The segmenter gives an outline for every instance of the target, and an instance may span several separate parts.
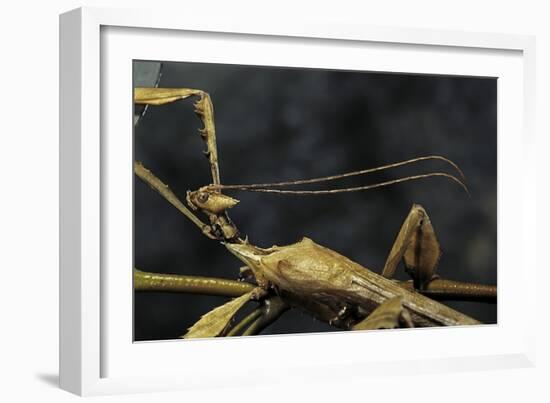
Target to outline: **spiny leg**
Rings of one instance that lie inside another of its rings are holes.
[[[382,275],[387,278],[392,278],[399,262],[403,259],[406,269],[413,278],[415,288],[422,290],[433,278],[441,255],[441,251],[433,227],[425,210],[421,205],[414,204],[411,209],[400,230],[389,254],[384,267]]]
[[[195,112],[202,121],[203,126],[199,131],[201,137],[206,144],[207,149],[204,153],[209,161],[213,185],[220,185],[220,179],[215,129],[213,105],[209,94],[201,90],[185,88],[134,88],[134,101],[136,104],[153,105],[163,105],[186,99],[192,96],[197,96],[198,100],[194,104]],[[211,237],[228,240],[237,240],[239,232],[225,211],[217,212],[212,212],[205,209],[201,209],[209,218],[211,228],[208,235]],[[200,191],[196,192],[188,192],[187,202],[193,209],[197,209],[196,204],[191,202],[190,197],[191,193],[205,193]],[[211,190],[213,196],[222,197],[220,189]],[[190,216],[189,212],[185,212],[186,216]],[[232,199],[234,203],[237,201]]]
[[[217,150],[214,117],[213,105],[209,94],[201,90],[185,88],[134,88],[134,101],[136,104],[151,105],[163,105],[186,99],[192,96],[198,96],[199,98],[194,104],[195,112],[201,120],[203,124],[203,128],[199,129],[200,134],[207,147],[205,154],[209,160],[213,184],[220,185],[220,179]]]
[[[399,327],[414,327],[409,312],[402,307],[402,296],[396,296],[398,297],[390,298],[381,304],[366,318],[353,326],[351,330],[393,329]]]

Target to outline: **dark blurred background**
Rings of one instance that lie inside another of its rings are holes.
[[[242,202],[229,212],[243,235],[248,235],[251,243],[264,247],[293,243],[306,236],[379,273],[397,233],[412,204],[418,202],[426,208],[439,239],[443,252],[438,272],[443,278],[490,284],[497,284],[497,203],[496,199],[497,177],[496,78],[435,76],[170,62],[163,64],[159,87],[190,87],[207,91],[213,99],[222,184],[252,183],[302,179],[362,169],[424,155],[439,154],[454,160],[465,173],[472,198],[450,180],[434,178],[369,191],[326,196],[284,196],[239,192],[227,192]],[[135,267],[145,271],[236,278],[241,263],[221,245],[205,237],[179,212],[136,177],[134,191],[134,251]],[[205,148],[196,130],[202,125],[193,111],[192,101],[188,100],[161,107],[150,107],[135,127],[134,158],[143,162],[183,200],[187,191],[211,183],[209,166],[202,153]],[[206,312],[224,302],[225,298],[181,294],[135,293],[134,340],[174,339],[181,335]],[[290,311],[262,334],[329,331],[334,329],[299,311]],[[448,168],[443,162],[423,162],[366,177],[354,177],[329,186],[356,186],[403,176]],[[496,304],[454,302],[449,305],[486,323],[496,323]],[[408,278],[400,268],[398,278]]]

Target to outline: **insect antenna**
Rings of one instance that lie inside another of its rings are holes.
[[[254,187],[250,187],[247,185],[219,185],[211,186],[211,188],[222,189],[248,191],[252,192],[271,193],[290,195],[322,195],[360,191],[373,189],[409,181],[422,179],[436,176],[445,177],[453,181],[462,187],[466,193],[470,196],[470,193],[466,185],[459,179],[453,175],[441,172],[431,172],[431,173],[415,175],[400,178],[368,185],[353,187],[331,189],[315,190],[288,190]]]
[[[403,182],[422,179],[435,176],[445,177],[455,182],[459,185],[470,195],[467,187],[464,182],[465,178],[464,174],[456,164],[450,160],[441,156],[434,155],[420,157],[372,168],[335,175],[301,180],[254,184],[230,185],[213,185],[207,186],[211,189],[230,190],[236,190],[267,193],[272,193],[292,195],[321,195],[351,192],[367,190],[391,185]],[[441,160],[451,165],[460,174],[461,180],[453,175],[442,172],[432,172],[424,174],[414,175],[368,185],[353,187],[318,190],[284,190],[275,188],[281,187],[324,182],[371,173],[401,166],[425,160]]]

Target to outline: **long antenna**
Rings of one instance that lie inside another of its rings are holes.
[[[254,185],[215,185],[209,186],[209,188],[222,189],[229,189],[254,192],[269,193],[288,195],[324,195],[367,190],[391,185],[408,181],[417,180],[436,176],[448,178],[460,185],[470,197],[470,195],[467,186],[459,179],[453,175],[441,172],[431,172],[433,173],[422,174],[410,176],[363,186],[343,188],[319,190],[286,190],[266,188],[261,188]]]
[[[301,195],[313,195],[330,194],[366,190],[381,187],[408,181],[421,179],[436,176],[443,176],[456,182],[469,194],[468,190],[464,182],[465,176],[459,167],[452,161],[442,156],[436,155],[424,156],[371,168],[334,175],[301,180],[266,183],[254,184],[220,185],[209,185],[208,188],[214,190],[235,190],[271,193]],[[327,190],[307,190],[301,191],[274,189],[280,187],[324,182],[371,173],[401,166],[427,160],[440,160],[445,162],[452,166],[459,174],[462,179],[459,179],[453,175],[441,172],[434,172],[425,174],[410,176],[388,181],[365,186],[342,188]]]
[[[451,165],[459,174],[463,182],[465,178],[464,174],[456,164],[450,160],[442,156],[436,155],[432,155],[428,156],[424,156],[389,164],[367,169],[349,172],[341,174],[314,178],[301,180],[267,183],[239,185],[212,185],[208,188],[215,189],[237,189],[241,190],[259,188],[266,188],[288,186],[316,183],[335,180],[355,176],[362,175],[375,172],[397,167],[417,162],[428,160],[441,160]]]

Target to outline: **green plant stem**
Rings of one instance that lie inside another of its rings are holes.
[[[252,323],[241,335],[246,336],[254,335],[258,334],[264,329],[279,318],[284,312],[290,308],[288,304],[283,301],[280,297],[274,297],[264,301],[264,304],[261,308],[261,315],[256,319]]]
[[[236,336],[240,334],[244,329],[252,323],[259,317],[261,316],[262,312],[262,308],[257,308],[254,310],[233,327],[227,334],[228,338],[230,336]]]
[[[496,302],[497,296],[497,290],[496,286],[462,282],[442,279],[437,278],[430,281],[424,290],[419,290],[414,288],[413,281],[398,281],[399,285],[404,288],[417,291],[435,300],[456,300],[475,301]]]
[[[209,295],[233,297],[238,297],[250,291],[256,287],[249,283],[219,278],[169,274],[164,274],[144,272],[134,268],[133,274],[135,291],[181,292],[185,293]]]

